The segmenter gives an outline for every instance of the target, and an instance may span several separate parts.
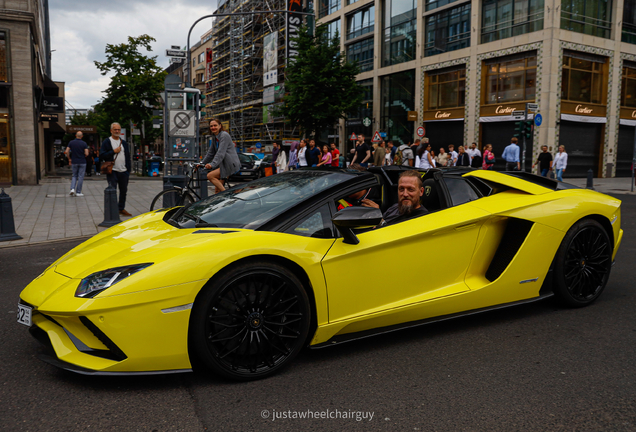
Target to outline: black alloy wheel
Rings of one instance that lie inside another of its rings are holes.
[[[195,302],[190,321],[190,341],[197,359],[210,369],[228,378],[244,381],[267,377],[288,365],[305,345],[310,325],[310,310],[308,297],[298,278],[284,267],[269,262],[254,262],[240,266],[225,274],[214,284],[205,288]]]
[[[566,306],[577,307],[586,306],[598,298],[607,284],[612,266],[612,256],[613,246],[607,233],[600,223],[591,219],[584,219],[573,225],[566,235],[557,254],[554,294]]]

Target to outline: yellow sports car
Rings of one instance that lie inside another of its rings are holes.
[[[408,168],[395,166],[358,171],[332,168],[311,168],[282,173],[236,187],[189,206],[158,210],[127,220],[91,238],[56,261],[21,292],[17,321],[30,327],[31,333],[52,349],[47,361],[65,369],[86,374],[142,374],[184,372],[200,366],[232,379],[245,380],[267,377],[288,365],[303,347],[323,347],[379,333],[467,314],[537,300],[553,295],[566,305],[576,307],[591,304],[605,288],[614,258],[622,240],[620,201],[602,194],[522,172],[502,173],[469,169],[429,170],[413,177],[425,211],[388,225],[382,221],[398,201],[402,207],[402,172]]]

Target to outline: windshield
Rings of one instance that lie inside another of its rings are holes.
[[[292,171],[259,179],[227,190],[192,205],[183,212],[176,213],[176,222],[183,228],[190,228],[208,226],[254,229],[299,203],[335,185],[343,182],[352,177],[349,173],[317,171],[311,171]]]

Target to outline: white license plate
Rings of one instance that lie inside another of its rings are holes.
[[[247,176],[251,174],[252,173],[246,172],[240,172],[240,175]]]
[[[32,309],[33,308],[19,304],[18,305],[17,322],[19,323],[30,327],[32,324]]]

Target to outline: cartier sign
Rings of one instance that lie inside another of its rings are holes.
[[[463,119],[465,115],[465,110],[464,106],[459,108],[454,108],[442,110],[434,110],[424,111],[423,116],[424,121],[446,120],[455,119]]]
[[[495,111],[496,114],[510,114],[515,111],[515,108],[513,107],[505,107],[500,105],[499,107],[498,105]]]
[[[521,111],[525,110],[525,103],[509,103],[511,104],[499,105],[485,105],[481,106],[480,111],[480,116],[509,116],[515,111]]]
[[[591,114],[593,113],[593,109],[592,108],[588,108],[580,104],[575,107],[575,112],[582,114]]]
[[[589,104],[585,104],[570,102],[563,101],[561,105],[561,112],[565,114],[571,114],[587,116],[606,117],[606,107],[602,105]]]

